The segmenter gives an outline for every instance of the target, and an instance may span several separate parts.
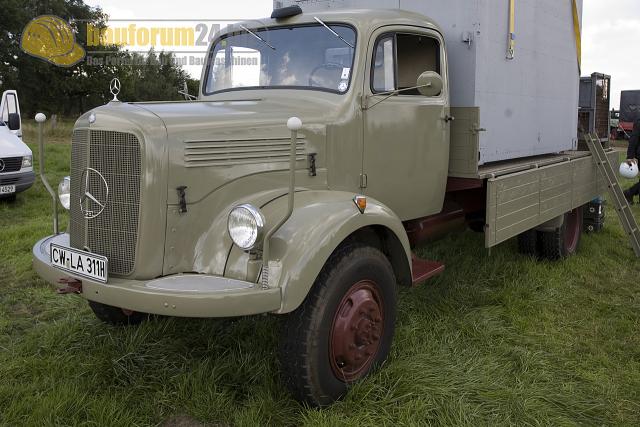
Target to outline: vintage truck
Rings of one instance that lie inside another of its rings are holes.
[[[513,86],[501,73],[454,84],[449,78],[471,72],[483,54],[465,65],[459,57],[478,45],[479,31],[467,34],[473,41],[454,38],[447,42],[444,30],[428,17],[403,10],[346,10],[305,13],[297,6],[279,8],[265,21],[240,23],[223,30],[211,45],[196,101],[131,103],[114,100],[79,117],[72,135],[71,176],[61,183],[61,202],[71,212],[68,231],[43,238],[33,246],[34,268],[43,279],[86,298],[99,320],[114,324],[135,324],[152,315],[212,318],[270,313],[284,316],[280,353],[283,378],[295,397],[312,405],[329,405],[386,359],[392,344],[397,306],[397,286],[412,286],[444,271],[442,262],[417,258],[413,248],[450,230],[467,225],[484,234],[487,248],[516,237],[521,251],[534,257],[560,259],[576,252],[582,229],[582,206],[605,191],[590,153],[575,151],[579,71],[571,22],[560,46],[570,50],[570,58],[539,58],[537,63],[559,67],[553,79],[531,106],[524,95],[496,94],[505,100],[479,120],[485,106],[500,100],[474,100],[473,86],[485,80],[507,89]],[[514,44],[507,60],[503,45],[495,44],[501,59],[505,66],[521,67]],[[516,79],[516,86],[542,69],[528,59],[524,48],[520,57],[531,70]],[[523,108],[530,108],[530,122],[523,123]],[[572,16],[569,2],[560,17]],[[504,140],[514,130],[520,138]],[[458,106],[450,105],[455,92]]]

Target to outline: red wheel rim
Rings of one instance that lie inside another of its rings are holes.
[[[383,304],[379,289],[375,282],[368,280],[363,280],[352,286],[339,303],[331,328],[329,348],[331,366],[336,377],[345,382],[351,382],[360,378],[367,372],[374,360],[380,345],[384,330],[384,313]]]
[[[565,242],[565,247],[568,253],[572,253],[576,251],[581,231],[580,217],[581,213],[581,209],[575,209],[567,214],[565,230],[564,238]]]

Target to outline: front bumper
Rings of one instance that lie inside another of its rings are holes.
[[[145,281],[111,278],[104,284],[76,276],[53,267],[50,263],[50,244],[55,243],[64,246],[69,246],[69,234],[61,234],[56,236],[49,236],[36,243],[33,248],[33,266],[38,275],[48,282],[61,287],[60,280],[66,278],[73,278],[82,281],[82,296],[89,300],[134,311],[153,314],[180,317],[233,317],[258,314],[279,311],[281,304],[281,293],[279,288],[264,290],[254,283],[240,281],[217,276],[210,276],[190,274],[169,276]]]
[[[15,185],[16,189],[16,194],[26,190],[32,186],[35,181],[35,173],[32,171],[27,171],[23,172],[5,173],[0,174],[0,185]]]

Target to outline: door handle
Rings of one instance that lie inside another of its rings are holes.
[[[454,116],[446,115],[445,116],[443,120],[447,123],[449,123],[455,120],[455,117]]]

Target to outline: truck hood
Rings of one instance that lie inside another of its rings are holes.
[[[289,135],[285,124],[290,117],[296,116],[302,119],[305,125],[312,125],[323,124],[334,120],[338,113],[339,105],[326,99],[310,96],[298,96],[297,98],[246,99],[192,102],[144,103],[134,104],[151,112],[157,116],[165,123],[169,139],[191,139],[221,137],[229,137],[235,139],[241,136],[237,132],[258,136],[272,127],[280,127],[280,135]]]
[[[292,115],[301,118],[305,128],[299,133],[297,169],[306,169],[306,154],[313,152],[321,159],[325,149],[326,125],[337,120],[341,113],[341,105],[321,97],[301,97],[298,92],[298,98],[245,99],[180,103],[143,103],[135,105],[156,115],[166,126],[168,149],[168,204],[178,204],[177,187],[187,187],[188,204],[198,203],[230,183],[260,174],[287,171],[289,167],[290,132],[285,124]],[[286,186],[286,175],[283,179],[271,180],[271,187]],[[320,160],[317,166],[322,167]]]
[[[23,157],[28,155],[32,155],[32,153],[28,146],[5,126],[0,126],[0,157]]]

